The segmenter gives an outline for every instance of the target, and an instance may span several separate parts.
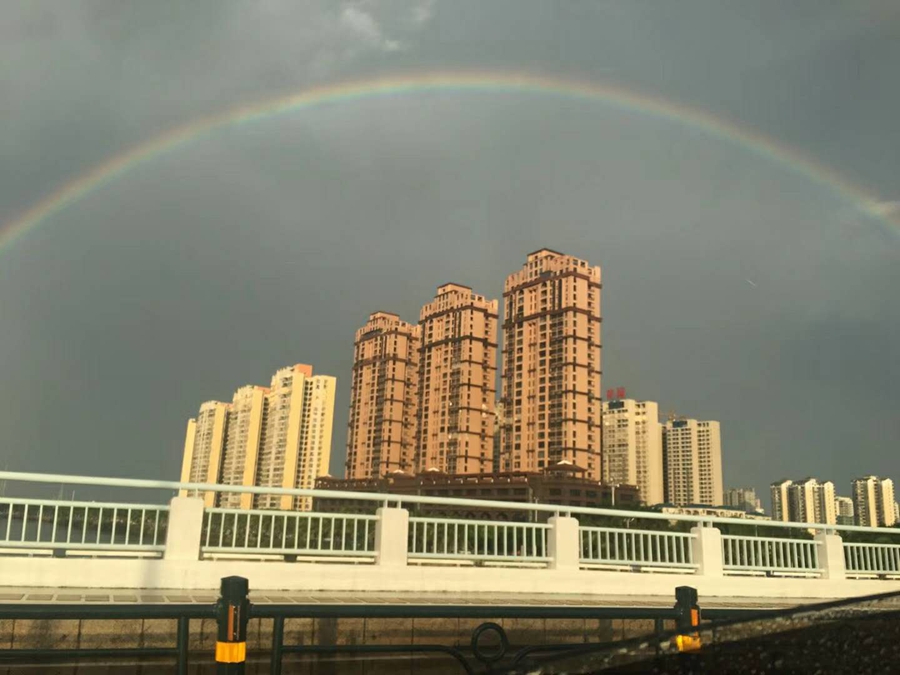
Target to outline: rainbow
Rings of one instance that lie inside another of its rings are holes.
[[[66,183],[11,221],[0,226],[0,254],[26,233],[86,196],[110,183],[137,166],[217,130],[231,126],[248,124],[326,104],[345,103],[373,97],[398,96],[437,91],[452,91],[546,95],[597,102],[624,110],[647,114],[698,129],[708,135],[739,146],[820,184],[852,203],[865,214],[879,221],[896,224],[874,195],[853,184],[830,169],[766,137],[703,111],[618,86],[521,73],[469,72],[437,72],[352,81],[316,87],[292,94],[265,100],[197,119],[163,133],[109,159]]]

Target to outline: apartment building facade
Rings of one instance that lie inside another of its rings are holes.
[[[269,388],[248,384],[236,390],[231,403],[212,401],[202,404],[197,418],[189,420],[185,442],[181,480],[185,482],[200,482],[230,485],[295,488],[313,487],[315,479],[329,470],[336,379],[332,376],[314,375],[310,365],[298,364],[280,370],[274,375]],[[202,494],[184,491],[191,496],[202,496],[206,505],[234,508],[308,508],[310,500],[280,496],[206,492]]]
[[[419,371],[420,327],[402,320],[395,314],[384,312],[372,313],[366,323],[355,335],[347,448],[346,475],[349,479],[376,478],[397,470],[407,472],[414,470],[416,451]]]
[[[691,504],[722,505],[723,495],[721,432],[719,422],[680,418],[668,420],[663,427],[663,448],[665,472],[665,501],[676,505]]]
[[[883,479],[876,476],[868,476],[856,479],[852,483],[853,498],[856,521],[858,525],[872,527],[892,527],[897,521],[895,507],[895,497],[893,481],[889,479]]]
[[[501,471],[538,471],[560,461],[567,461],[586,470],[587,478],[599,481],[602,473],[601,378],[601,270],[583,260],[548,249],[542,249],[528,255],[523,268],[507,277],[504,289],[504,347],[502,377],[502,396],[506,421],[501,431]]]
[[[449,283],[438,287],[434,300],[422,307],[419,324],[420,334],[417,431],[415,447],[415,470],[419,473],[432,470],[450,474],[488,473],[493,470],[495,418],[498,302],[474,293],[468,286]]]
[[[628,399],[617,399],[602,402],[603,435],[602,440],[602,480],[606,483],[635,485],[639,488],[642,501],[650,506],[665,501],[663,467],[662,426],[659,420],[659,411],[657,402]]]

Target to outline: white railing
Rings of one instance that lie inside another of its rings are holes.
[[[510,563],[544,563],[548,561],[547,533],[551,526],[545,524],[497,521],[481,521],[457,519],[415,517],[409,519],[408,555],[410,559],[434,559],[505,562]]]
[[[0,498],[0,549],[13,549],[33,552],[42,551],[47,553],[73,551],[121,552],[125,554],[142,553],[161,553],[165,548],[168,506],[155,505],[27,499],[23,498]]]
[[[808,540],[766,537],[722,535],[723,567],[724,571],[781,574],[798,574],[816,576],[821,573],[818,551],[819,542]]]
[[[845,568],[848,574],[861,576],[894,575],[900,575],[900,545],[892,544],[857,543],[844,542],[843,546],[845,561]]]
[[[798,577],[797,584],[825,583],[848,577],[888,580],[900,578],[900,531],[878,528],[767,521],[753,524],[765,533],[784,532],[784,537],[753,536],[746,520],[653,512],[415,495],[403,495],[0,472],[0,481],[95,486],[105,489],[165,490],[206,496],[210,493],[285,496],[310,502],[311,511],[205,507],[199,496],[173,499],[170,506],[151,504],[0,498],[0,585],[10,569],[23,569],[16,583],[23,586],[44,583],[41,571],[46,565],[63,578],[82,567],[45,559],[31,569],[12,557],[69,555],[127,557],[163,557],[140,570],[139,580],[173,578],[147,570],[206,574],[200,568],[216,559],[363,563],[400,570],[408,564],[553,568],[564,573],[546,574],[549,584],[570,580],[584,569],[635,573],[665,571],[712,577],[731,574]],[[878,535],[881,544],[845,543],[835,533],[845,531]],[[583,514],[587,523],[603,518],[604,527],[580,526],[577,519]],[[747,535],[722,534],[715,524],[721,523]],[[815,531],[815,539],[791,538],[798,532]],[[428,508],[435,506],[448,517],[428,517]],[[81,584],[104,583],[85,572]],[[432,573],[420,568],[412,578]]]
[[[328,556],[375,558],[375,534],[377,517],[373,515],[208,508],[205,511],[200,552],[205,556],[224,554]]]
[[[580,562],[584,567],[621,566],[644,568],[676,568],[692,570],[696,567],[693,560],[692,545],[693,536],[688,533],[662,532],[651,532],[602,527],[579,527],[580,547]]]

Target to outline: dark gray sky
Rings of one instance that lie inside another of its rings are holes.
[[[266,383],[276,367],[305,361],[339,379],[332,467],[342,468],[353,333],[372,310],[391,310],[412,321],[439,283],[458,280],[494,298],[528,252],[546,246],[584,257],[604,268],[604,383],[690,416],[722,420],[726,485],[763,487],[782,476],[831,478],[845,495],[854,476],[871,472],[900,478],[900,227],[868,217],[833,189],[762,156],[672,121],[594,103],[536,95],[447,92],[351,101],[216,132],[126,172],[0,251],[0,465],[11,469],[175,479],[178,475],[185,422],[205,399],[227,399],[241,383]],[[900,5],[894,0],[846,2],[486,0],[97,2],[24,0],[5,3],[0,32],[0,228],[56,188],[106,159],[173,127],[239,105],[341,80],[438,70],[515,70],[620,85],[702,109],[785,144],[867,188],[899,221],[900,179]]]

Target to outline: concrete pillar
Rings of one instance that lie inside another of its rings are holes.
[[[698,565],[697,574],[712,577],[723,577],[723,552],[721,531],[713,527],[698,526],[691,529],[693,562]]]
[[[842,538],[838,535],[819,530],[814,537],[818,547],[818,555],[819,565],[822,570],[822,579],[846,579],[845,561]]]
[[[170,500],[164,560],[199,560],[202,528],[204,513],[204,502],[202,498],[176,497]]]
[[[407,565],[408,538],[409,528],[409,513],[406,509],[386,507],[381,507],[376,510],[377,517],[375,535],[376,564],[380,566],[403,567]]]
[[[548,553],[551,559],[549,566],[552,569],[559,569],[577,571],[580,566],[580,556],[579,523],[577,519],[570,517],[550,517],[547,522],[551,527],[548,533]]]

